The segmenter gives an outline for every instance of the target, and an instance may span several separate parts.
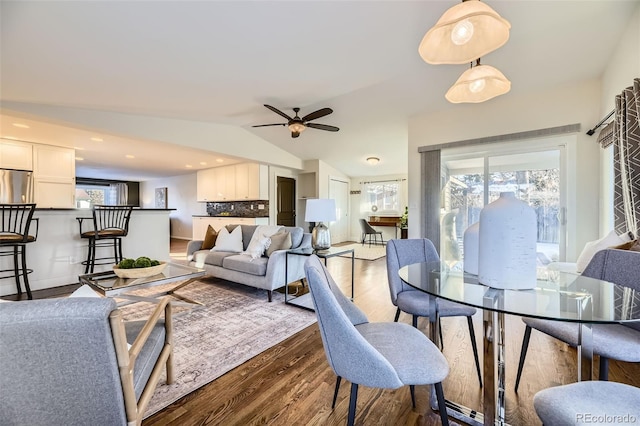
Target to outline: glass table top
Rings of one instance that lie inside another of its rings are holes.
[[[482,309],[529,317],[578,322],[603,323],[616,323],[640,320],[640,293],[630,288],[604,281],[569,273],[553,271],[538,277],[537,288],[530,290],[508,290],[494,289],[479,283],[477,276],[454,270],[450,270],[446,264],[441,262],[409,264],[399,270],[400,278],[412,287],[438,297]],[[592,304],[590,318],[583,317],[585,304]],[[499,300],[497,304],[488,303],[488,299]]]

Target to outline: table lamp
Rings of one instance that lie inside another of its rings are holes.
[[[316,250],[325,250],[331,248],[331,242],[329,229],[323,222],[330,222],[336,220],[336,208],[334,199],[307,199],[306,204],[305,221],[310,222],[315,222],[316,224],[312,232],[312,247]]]

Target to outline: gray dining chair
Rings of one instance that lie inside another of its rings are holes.
[[[612,359],[628,362],[640,362],[640,323],[631,324],[596,324],[592,325],[593,339],[593,355],[599,355],[599,380],[608,380],[608,360]],[[581,275],[607,281],[639,291],[640,287],[640,252],[614,249],[605,249],[596,253]],[[517,394],[530,339],[531,329],[535,329],[564,342],[573,347],[579,347],[579,324],[575,323],[531,318],[522,318],[526,325],[515,384],[515,390]]]
[[[445,402],[442,383],[449,371],[448,363],[436,346],[420,331],[406,324],[388,322],[370,323],[364,313],[343,294],[325,267],[316,255],[311,255],[305,264],[305,272],[314,304],[327,361],[337,377],[332,405],[334,409],[342,377],[351,382],[351,390],[347,425],[354,425],[358,389],[359,385],[380,388],[395,389],[409,384],[413,407],[415,408],[415,385],[425,385],[432,384],[435,388],[439,407],[445,407]],[[446,409],[440,409],[441,424],[448,425]]]
[[[620,383],[599,381],[584,381],[575,383],[553,387],[537,392],[534,397],[534,410],[544,425],[561,426],[569,426],[592,423],[603,424],[613,424],[636,423],[640,417],[640,388]]]
[[[372,243],[372,237],[373,239],[373,245],[378,244],[377,237],[380,236],[380,244],[384,245],[384,241],[383,236],[381,231],[377,231],[368,223],[366,219],[361,218],[359,221],[361,228],[362,233],[361,234],[361,244],[364,245],[366,239],[370,247]]]
[[[440,334],[440,341],[442,342],[442,329],[438,319],[443,317],[466,316],[467,320],[479,383],[482,388],[482,378],[472,317],[477,312],[475,308],[442,299],[437,299],[435,304],[431,303],[431,296],[426,293],[408,285],[401,280],[398,273],[400,268],[413,263],[426,262],[438,262],[440,258],[432,242],[428,239],[392,239],[387,242],[386,255],[388,282],[393,305],[397,307],[394,323],[398,321],[401,311],[412,315],[412,325],[417,328],[418,317],[428,317],[430,322],[438,321],[438,327]]]

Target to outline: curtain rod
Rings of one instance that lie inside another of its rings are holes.
[[[401,179],[387,180],[374,181],[370,181],[360,182],[360,184],[380,183],[389,182],[399,182],[407,180],[404,178]]]
[[[595,126],[591,129],[586,132],[587,135],[592,136],[595,132],[596,128],[597,129],[607,120],[615,113],[615,109],[614,109],[604,118]]]

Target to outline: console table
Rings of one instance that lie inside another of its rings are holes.
[[[368,222],[371,226],[394,227],[395,237],[397,240],[397,234],[401,221],[401,217],[397,216],[369,216]]]

